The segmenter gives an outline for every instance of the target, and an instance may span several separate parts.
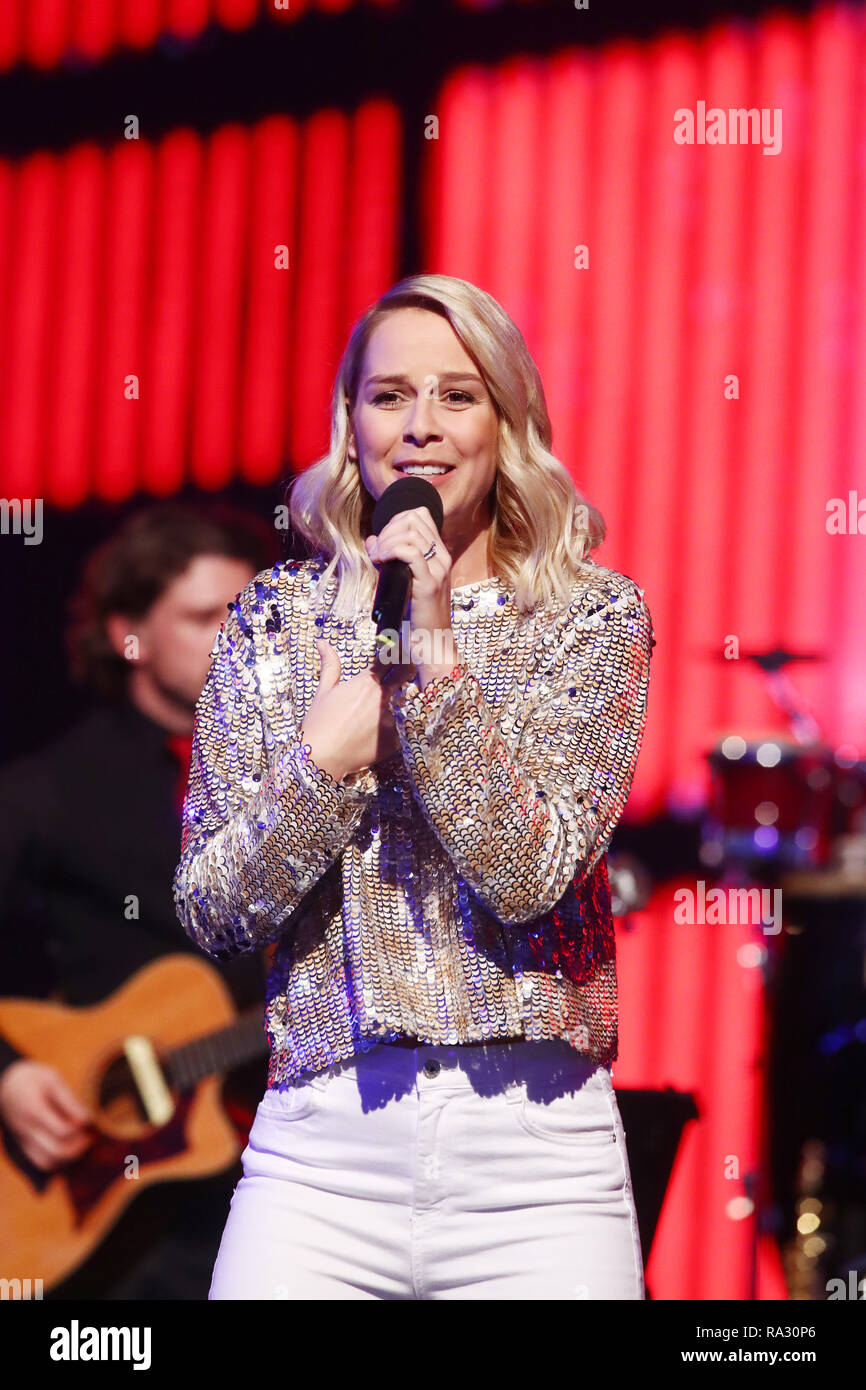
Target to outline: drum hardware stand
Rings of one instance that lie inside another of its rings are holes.
[[[744,1191],[753,1203],[753,1219],[750,1270],[750,1300],[755,1301],[758,1296],[758,1253],[760,1235],[776,1233],[782,1213],[773,1198],[770,1183],[769,1122],[767,1085],[768,1067],[767,1043],[770,1021],[770,998],[775,987],[772,948],[767,937],[761,967],[764,987],[762,994],[762,1051],[754,1061],[762,1083],[757,1087],[756,1164],[743,1178]],[[797,654],[777,648],[770,651],[745,653],[743,659],[750,661],[763,672],[765,687],[774,704],[784,715],[796,743],[806,746],[821,743],[821,729],[783,668],[794,660],[812,661],[824,659],[814,653]],[[750,883],[755,878],[743,858],[728,853],[720,866],[722,884]]]

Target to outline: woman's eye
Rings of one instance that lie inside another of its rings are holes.
[[[467,392],[456,388],[452,388],[444,394],[449,396],[453,396],[455,395],[463,398],[463,401],[469,402],[473,402],[473,397]]]
[[[448,397],[459,397],[458,404],[469,403],[473,403],[474,398],[468,392],[455,388],[449,388],[440,399],[444,399]],[[378,393],[373,399],[374,404],[384,404],[389,405],[394,403],[397,399],[398,393],[392,390],[388,390]]]

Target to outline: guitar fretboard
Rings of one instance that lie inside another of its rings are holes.
[[[261,1009],[254,1009],[243,1014],[234,1023],[181,1046],[162,1058],[168,1084],[183,1089],[188,1089],[207,1076],[232,1069],[267,1052],[268,1046]]]

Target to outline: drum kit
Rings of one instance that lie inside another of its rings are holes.
[[[803,890],[813,889],[821,896],[840,886],[866,894],[866,761],[851,746],[833,748],[820,740],[818,728],[781,669],[786,662],[818,659],[814,654],[797,655],[778,649],[746,657],[764,672],[769,692],[790,722],[790,731],[751,742],[734,733],[724,737],[708,754],[711,776],[711,796],[703,827],[701,857],[706,864],[735,864],[762,877],[778,877],[788,871],[801,871],[796,884]],[[812,872],[813,882],[801,876]]]
[[[700,860],[724,882],[767,882],[781,889],[784,930],[773,945],[763,939],[768,1048],[764,1072],[767,1082],[761,1173],[753,1175],[764,1199],[756,1204],[756,1229],[773,1230],[779,1240],[791,1298],[826,1299],[832,1287],[859,1287],[866,1270],[866,832],[866,761],[853,746],[830,747],[784,669],[795,661],[819,660],[818,655],[776,650],[750,653],[745,659],[760,672],[771,697],[785,718],[784,732],[750,740],[730,732],[709,751],[710,794],[701,829]]]

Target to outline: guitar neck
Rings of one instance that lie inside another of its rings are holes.
[[[268,1052],[268,1042],[264,1027],[261,1009],[255,1008],[247,1011],[231,1024],[223,1027],[179,1047],[162,1058],[162,1064],[169,1083],[181,1089],[192,1087],[205,1077],[231,1070]]]

